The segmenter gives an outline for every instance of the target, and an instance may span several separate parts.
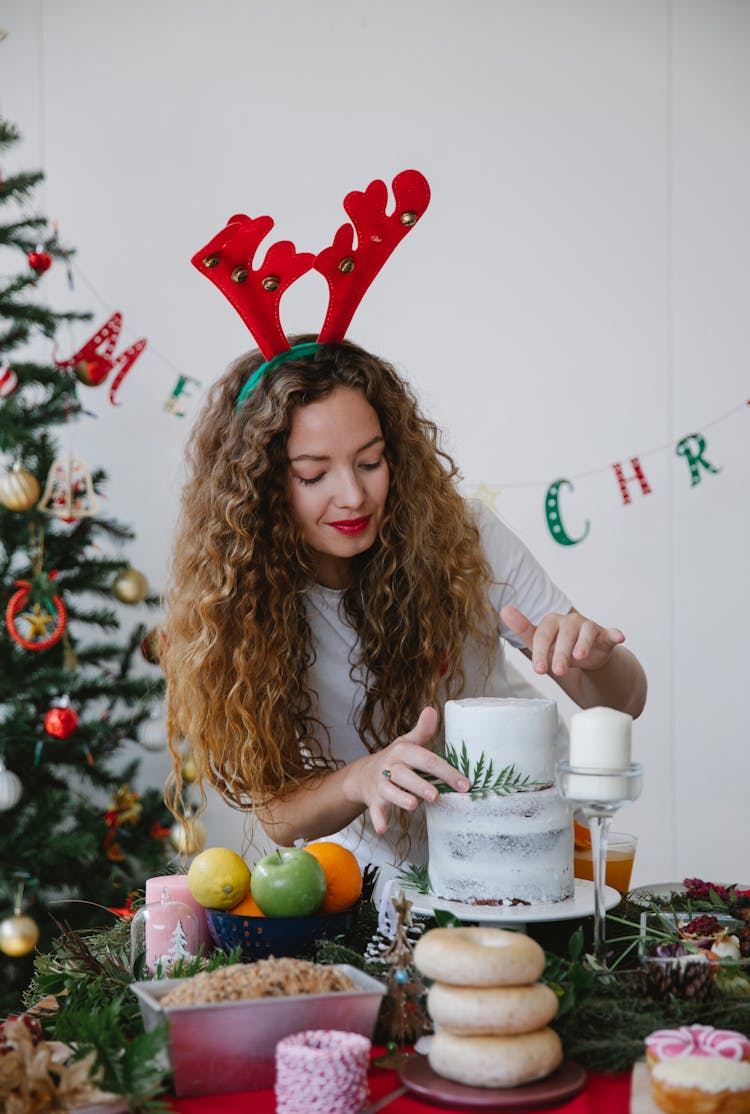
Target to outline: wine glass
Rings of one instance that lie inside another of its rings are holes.
[[[603,770],[571,766],[569,761],[558,761],[556,769],[556,778],[559,794],[577,806],[586,818],[591,834],[594,883],[594,957],[600,965],[606,966],[605,890],[606,882],[606,863],[608,834],[613,816],[623,805],[635,801],[641,794],[643,775],[642,765],[633,763],[621,769]]]

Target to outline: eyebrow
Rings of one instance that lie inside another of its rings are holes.
[[[330,459],[329,455],[318,455],[305,453],[289,459],[289,463],[295,463],[303,461],[310,461],[321,462]],[[356,450],[355,455],[358,455],[379,443],[385,444],[385,438],[381,435],[377,435],[368,442]]]

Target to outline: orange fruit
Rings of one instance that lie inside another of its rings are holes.
[[[249,894],[235,906],[228,911],[235,915],[261,917],[265,916],[250,892]]]
[[[588,826],[583,825],[574,819],[574,846],[578,848],[587,848],[591,846],[591,836]]]
[[[330,842],[318,842],[305,845],[304,850],[314,856],[320,864],[324,872],[326,881],[326,893],[318,912],[323,913],[338,913],[350,908],[360,898],[363,882],[362,873],[356,858],[352,852],[338,844]]]

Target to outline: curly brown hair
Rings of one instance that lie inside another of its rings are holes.
[[[189,739],[202,795],[204,781],[213,785],[230,805],[244,810],[291,792],[323,767],[335,768],[324,725],[315,719],[305,676],[314,656],[303,594],[314,577],[312,559],[293,517],[288,498],[287,440],[293,411],[344,386],[361,391],[379,416],[391,480],[379,538],[370,550],[353,561],[353,578],[342,599],[345,613],[359,636],[359,665],[370,680],[356,726],[364,745],[372,752],[412,728],[423,706],[461,693],[464,682],[461,651],[469,635],[486,648],[488,670],[497,641],[496,626],[487,601],[491,572],[480,547],[478,531],[457,489],[457,468],[441,447],[438,427],[421,414],[414,394],[392,366],[349,342],[320,346],[313,356],[289,360],[268,372],[238,411],[236,401],[244,382],[264,360],[257,350],[239,358],[213,387],[188,449],[189,476],[184,488],[174,548],[162,662],[166,676],[173,772],[167,792],[168,805],[179,815],[182,785],[178,734]],[[293,345],[316,338],[296,336]]]

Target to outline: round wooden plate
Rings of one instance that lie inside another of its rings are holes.
[[[585,1069],[576,1062],[566,1061],[553,1073],[545,1079],[512,1088],[474,1088],[446,1079],[433,1071],[426,1056],[414,1055],[397,1070],[401,1081],[410,1092],[435,1104],[455,1109],[499,1111],[533,1109],[556,1106],[572,1098],[584,1088],[587,1078]]]

